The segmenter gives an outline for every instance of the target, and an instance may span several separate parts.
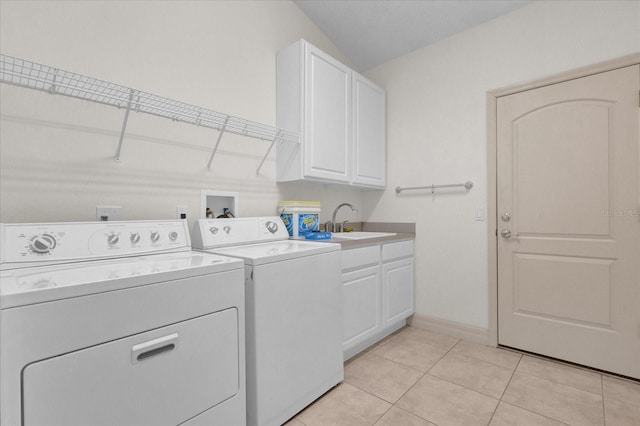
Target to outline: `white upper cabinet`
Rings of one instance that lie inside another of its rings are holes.
[[[303,135],[302,139],[304,144],[304,172],[305,176],[345,182],[349,181],[349,164],[351,159],[349,147],[350,135],[350,105],[351,101],[350,84],[351,73],[350,69],[308,43],[305,47],[305,67],[309,76],[305,78],[304,103],[304,120]]]
[[[301,144],[277,144],[277,182],[306,180],[321,182],[331,182],[359,186],[383,188],[385,184],[385,92],[346,66],[304,40],[300,41],[277,53],[277,127],[299,132],[301,136]]]
[[[385,183],[386,113],[386,92],[359,74],[352,72],[353,114],[353,168],[352,183],[385,188]]]

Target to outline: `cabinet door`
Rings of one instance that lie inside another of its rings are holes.
[[[384,90],[357,73],[353,73],[353,176],[352,183],[378,187],[385,187],[386,129],[386,96]]]
[[[414,273],[413,258],[409,258],[383,264],[382,268],[383,280],[383,326],[385,329],[406,318],[414,313]]]
[[[305,118],[304,135],[305,152],[304,171],[305,177],[309,177],[342,182],[349,182],[351,178],[350,137],[351,70],[328,55],[311,45],[305,43],[305,105],[304,114]]]
[[[344,321],[343,350],[346,351],[371,337],[382,330],[381,295],[381,274],[379,265],[347,273],[342,275],[343,289],[343,317]]]

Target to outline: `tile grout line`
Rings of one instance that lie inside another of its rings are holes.
[[[458,338],[458,341],[447,350],[426,372],[424,372],[422,376],[411,386],[404,392],[392,406],[396,406],[397,403],[410,391],[417,385],[417,383],[424,379],[424,377],[428,375],[428,372],[430,370],[443,358],[456,346],[463,340]],[[438,426],[437,424],[430,420],[426,419],[415,413],[411,411],[405,410],[401,407],[396,408],[402,409],[415,416],[428,422]],[[405,364],[399,363],[400,364],[406,366]],[[430,375],[430,377],[436,377]],[[426,344],[430,347],[431,345]],[[390,360],[394,362],[396,361]]]
[[[421,378],[405,392],[392,406],[396,406],[396,403],[414,387],[421,380],[426,376],[433,377],[443,381],[463,388],[484,396],[499,400],[488,423],[489,425],[494,417],[500,402],[504,403],[523,410],[538,416],[543,417],[557,423],[569,426],[568,424],[555,418],[549,417],[543,414],[532,411],[526,408],[503,401],[502,399],[518,368],[525,355],[521,354],[513,370],[509,380],[500,398],[496,398],[465,386],[428,373],[447,355],[460,343],[464,341],[463,339],[459,339],[459,341],[455,344],[426,371]],[[434,424],[434,422],[424,418],[410,411],[405,410],[400,407],[396,408],[406,411],[415,416]],[[477,358],[462,354],[458,354],[469,358],[479,360],[490,364],[495,365],[487,361]],[[375,354],[371,354],[377,356],[404,366],[406,365],[393,360],[388,359],[382,356]],[[549,380],[541,377],[530,375],[545,380]],[[557,382],[553,382],[562,385],[564,384]],[[573,388],[577,390],[583,390],[578,388]],[[523,375],[527,373],[519,373]],[[591,394],[599,396],[599,395],[591,393]],[[500,367],[505,368],[507,367],[497,366]]]
[[[604,378],[602,374],[600,374],[601,387],[602,395],[602,401],[603,417],[603,421],[605,426],[606,426],[607,423],[606,418],[605,397],[604,390]]]
[[[507,383],[507,384],[504,389],[498,400],[498,404],[496,404],[496,408],[494,410],[490,419],[489,420],[488,425],[490,425],[500,404],[501,403],[505,393],[511,382],[516,371],[519,366],[523,356],[520,356],[520,357]]]
[[[408,365],[390,358],[388,358],[383,355],[378,355],[373,351],[367,352],[370,354],[409,368],[419,371],[426,374],[451,351],[456,346],[463,340],[458,338],[458,342],[453,345],[440,357],[435,361],[431,367],[430,367],[424,372],[418,369],[414,366]],[[422,344],[438,350],[445,350],[441,348],[417,340],[407,339],[409,341],[416,343]],[[385,342],[383,346],[390,342]],[[435,375],[431,377],[436,377]]]
[[[459,386],[465,389],[483,396],[491,398],[498,401],[490,419],[487,425],[490,425],[491,421],[492,421],[495,414],[504,394],[512,379],[522,359],[522,355],[516,365],[506,386],[504,391],[499,399],[494,397],[490,395],[485,394],[479,391],[468,387],[434,375],[428,374],[437,364],[439,362],[461,342],[465,340],[459,338],[459,341],[454,345],[439,359],[434,364],[425,374],[456,386]],[[491,363],[477,358],[467,356],[468,358],[475,359],[486,362],[493,365],[495,365]],[[533,414],[541,415],[537,413]],[[464,354],[460,354],[464,356]]]
[[[418,372],[422,374],[409,388],[408,390],[401,394],[401,395],[395,402],[391,402],[384,399],[364,389],[363,389],[356,385],[348,382],[346,382],[346,378],[343,382],[347,383],[371,395],[388,403],[392,404],[392,407],[411,389],[424,377],[427,373],[410,366],[374,353],[369,353],[367,354],[398,365],[407,368],[411,369]],[[384,413],[385,415],[391,408]]]
[[[604,395],[595,393],[566,383],[560,382],[548,377],[544,377],[528,372],[520,372],[520,374],[551,382],[557,385],[564,386],[580,392],[588,393],[588,394],[604,398]]]
[[[423,374],[413,385],[412,385],[397,399],[395,403],[390,403],[391,407],[385,411],[383,415],[378,418],[374,424],[376,424],[402,399],[410,390],[414,388],[417,383],[425,377],[430,369],[434,366],[452,350],[456,346],[463,340],[459,338],[456,343],[453,345],[439,358],[434,363],[425,373],[413,367],[405,364],[374,353],[375,349],[385,346],[402,334],[402,331],[411,326],[407,326],[391,334],[388,340],[380,344],[372,345],[377,347],[371,350],[366,349],[362,351],[370,355],[389,361],[404,367],[410,368]],[[353,384],[349,383],[351,385],[362,391],[383,401],[389,403],[389,402]],[[400,407],[396,407],[437,426],[436,424],[410,411],[404,410]],[[406,339],[408,340],[420,343],[440,350],[440,348],[428,344],[423,342],[410,339]],[[345,379],[343,383],[347,383]]]
[[[391,405],[375,422],[373,425],[377,424],[393,407],[400,409],[435,425],[435,423],[421,417],[415,413],[405,410],[400,407],[396,407],[396,403],[403,397],[421,380],[422,380],[427,373],[405,364],[374,353],[375,349],[370,351],[365,349],[367,354],[393,363],[403,367],[409,368],[423,374],[393,403],[386,400],[354,384],[346,382],[346,378],[343,382],[347,383],[362,391]],[[376,348],[384,346],[388,344],[396,338],[402,332],[396,332],[391,338],[379,345]],[[458,338],[458,341],[444,354],[434,363],[434,365],[438,362],[462,340]],[[429,346],[439,349],[437,347],[424,343]],[[358,354],[358,358],[362,355]],[[423,343],[422,341],[417,343]]]
[[[640,378],[638,379],[591,367],[552,357],[534,353],[509,347],[500,347],[500,349],[513,353],[518,354],[539,360],[548,362],[555,365],[571,368],[584,372],[598,375],[636,384],[640,384]]]
[[[369,353],[367,354],[390,362],[391,362],[400,366],[414,370],[423,374],[423,375],[427,373],[414,367],[392,359],[388,358],[384,356],[373,353]]]
[[[459,340],[451,346],[443,356],[443,357],[448,353],[461,342],[463,341],[463,339],[446,334],[435,331],[427,330],[408,325],[396,331],[388,336],[388,340],[379,342],[372,345],[365,350],[370,353],[383,346],[385,346],[390,342],[400,336],[402,332],[411,328],[428,332],[434,334],[438,334],[442,336],[450,337]],[[418,343],[429,346],[429,347],[440,350],[445,350],[440,347],[425,342],[421,340],[405,337],[406,340],[416,343]],[[439,358],[437,362],[443,358]]]
[[[380,417],[376,419],[374,423],[372,423],[372,426],[373,426],[380,422],[380,421],[395,405],[395,404],[385,400],[385,399],[379,397],[353,384],[349,383],[347,384],[349,384],[371,396],[376,398],[382,401],[386,402],[391,405],[390,406]]]
[[[497,367],[506,368],[510,368],[496,362],[486,360],[476,356],[474,356],[474,353],[470,354],[460,352],[456,352],[456,354],[464,356],[471,358],[475,360],[482,361]],[[481,345],[498,351],[503,351],[515,355],[519,355],[518,363],[516,363],[516,367],[522,357],[522,354],[518,352],[502,349],[504,348],[494,347],[496,348],[486,345]],[[470,342],[462,339],[459,341],[470,343],[476,343],[474,342]],[[480,345],[482,344],[477,344]]]
[[[458,345],[462,340],[463,339],[458,339],[458,342],[457,342],[448,350],[429,368],[425,374],[428,374],[436,365]],[[435,377],[437,377],[438,376],[434,376],[430,375],[430,376]]]
[[[601,374],[603,383],[602,385],[603,387],[602,391],[603,393],[602,398],[603,396],[603,402],[606,400],[610,400],[627,405],[633,407],[640,408],[640,404],[626,400],[624,400],[620,397],[614,396],[605,397],[604,392],[604,378],[606,377],[612,379],[620,380],[626,383],[629,383],[636,386],[640,385],[640,383],[636,383],[635,381],[632,381],[613,376],[604,373]]]
[[[600,396],[604,397],[604,391],[605,390],[601,389],[602,393],[598,394],[582,388],[570,384],[557,381],[554,378],[546,377],[530,372],[521,372],[521,374],[527,375],[552,382],[561,385],[569,387],[576,390],[588,393],[593,395]],[[586,372],[600,376],[602,381],[603,374],[574,367],[572,365],[560,362],[555,362],[543,358],[535,357],[530,357],[532,358],[552,363],[552,364],[561,366],[569,368],[575,368],[576,370]],[[525,355],[523,354],[521,359],[530,355]]]
[[[464,340],[462,339],[458,339],[458,341],[453,345],[430,367],[420,380],[422,380],[425,376],[429,375],[431,377],[435,377],[437,376],[430,375],[429,372],[431,370],[447,355],[459,344]],[[423,419],[431,423],[436,424],[427,419]],[[409,391],[408,389],[403,396]],[[418,415],[414,413],[411,414],[413,414],[417,416]],[[443,380],[443,379],[438,378],[438,379]],[[419,416],[418,417],[422,418],[423,417]],[[418,383],[417,381],[416,384]]]
[[[513,403],[508,402],[504,401],[499,401],[502,403],[516,408],[546,419],[547,419],[556,423],[568,426],[572,426],[571,424],[565,423],[565,422],[548,416],[531,410],[527,408],[522,407]]]
[[[504,393],[504,389],[502,392],[500,398],[480,390],[472,388],[466,385],[452,381],[446,378],[440,376],[429,374],[431,377],[435,377],[448,382],[472,391],[499,401]],[[509,370],[510,368],[496,365],[478,358],[473,357],[465,354],[452,352],[456,356],[457,356],[475,361],[483,362],[492,366],[506,370]],[[511,373],[507,387],[514,373],[515,369]],[[436,366],[434,365],[432,368]],[[505,388],[506,391],[506,385]]]
[[[391,403],[391,406],[385,412],[374,424],[374,425],[378,423],[393,407],[396,407],[397,402],[399,402],[405,394],[415,386],[419,381],[423,379],[426,373],[404,364],[387,358],[373,353],[369,352],[370,355],[386,360],[405,367],[413,369],[419,372],[423,374],[421,375],[415,383],[410,386],[394,403]],[[422,419],[423,418],[418,415],[407,410],[404,410],[405,411]],[[373,396],[376,396],[363,389],[360,389]],[[389,402],[379,397],[378,397],[384,401]],[[396,408],[403,410],[401,407]],[[422,420],[428,421],[426,418]]]
[[[392,404],[376,421],[371,425],[374,426],[379,423],[382,418],[396,405]]]
[[[351,383],[344,381],[342,382],[345,383],[361,391],[366,393],[371,396],[376,398],[393,406],[396,403],[393,403],[381,397],[374,394],[369,391],[362,388],[352,383]],[[383,415],[386,414],[387,410]]]
[[[521,362],[524,357],[525,356],[521,354],[520,358],[517,363],[515,368],[514,368],[508,383],[501,395],[498,404],[503,403],[520,409],[544,418],[547,419],[555,421],[553,422],[561,423],[567,426],[567,423],[549,416],[539,413],[530,410],[530,409],[519,406],[506,401],[503,401],[504,395],[507,391],[507,389],[511,383]],[[491,420],[488,421],[490,425],[492,420],[493,422],[493,418],[498,410],[497,406],[491,417]],[[531,373],[530,376],[537,377],[539,376],[533,376]],[[543,377],[539,377],[540,379],[544,379]],[[522,374],[528,374],[526,373],[519,373]],[[557,383],[556,381],[552,383]]]
[[[561,420],[533,411],[527,408],[521,406],[514,403],[503,401],[504,394],[505,394],[507,389],[511,382],[514,375],[515,375],[516,371],[519,366],[520,362],[524,357],[524,354],[519,361],[507,385],[504,390],[499,402],[515,407],[536,415],[553,421],[557,423],[560,423],[565,425],[570,426],[570,425]],[[562,385],[561,383],[554,382],[550,380],[526,373],[519,372],[521,374],[528,375],[533,377],[537,377],[541,379],[550,381],[554,383]],[[596,393],[591,395],[597,395]]]
[[[364,389],[363,389],[356,385],[345,381],[344,379],[342,383],[343,383],[347,384],[377,399],[386,403],[390,404],[390,407],[377,419],[375,421],[372,425],[372,426],[378,423],[395,405],[395,404],[388,401]]]

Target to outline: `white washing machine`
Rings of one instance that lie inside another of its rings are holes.
[[[0,225],[1,260],[0,273],[0,424],[5,425],[39,426],[208,425],[245,425],[244,288],[243,263],[236,259],[191,251],[187,221],[139,221]]]
[[[343,379],[342,328],[342,288],[340,276],[340,244],[290,240],[284,225],[279,217],[203,219],[195,223],[192,235],[193,247],[228,256],[242,258],[245,263],[247,378],[247,425],[273,426],[282,424]]]

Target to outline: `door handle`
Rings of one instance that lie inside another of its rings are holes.
[[[131,362],[134,364],[164,353],[170,352],[177,348],[179,336],[177,332],[169,335],[136,345],[131,348]]]
[[[501,232],[501,236],[505,239],[507,239],[511,238],[512,235],[511,230],[507,229],[503,229]]]

